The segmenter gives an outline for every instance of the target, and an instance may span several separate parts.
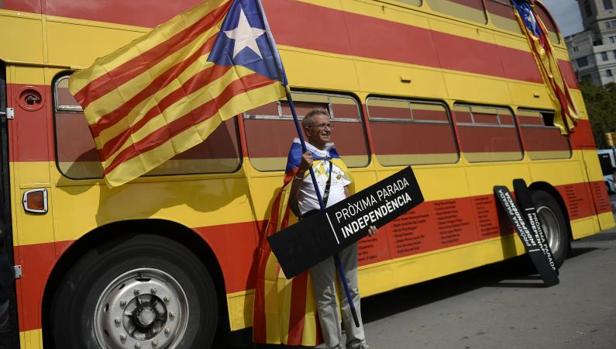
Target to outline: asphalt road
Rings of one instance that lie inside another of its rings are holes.
[[[573,243],[571,256],[560,269],[560,285],[544,288],[536,275],[520,272],[524,267],[524,261],[513,261],[489,266],[368,298],[363,301],[362,310],[366,325],[367,338],[372,349],[431,348],[439,349],[458,348],[585,348],[616,348],[616,231],[609,231]]]

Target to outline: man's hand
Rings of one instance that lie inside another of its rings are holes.
[[[312,167],[313,159],[312,154],[310,151],[306,151],[306,152],[302,154],[302,157],[301,162],[299,168],[299,173],[303,173],[311,167]]]
[[[377,233],[378,229],[374,226],[372,225],[368,227],[368,230],[369,236],[373,236]]]

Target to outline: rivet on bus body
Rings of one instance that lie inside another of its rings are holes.
[[[118,327],[119,327],[121,322],[119,318],[115,318],[114,321],[114,322],[117,328]]]
[[[125,342],[127,338],[128,337],[124,334],[121,334],[120,336],[120,340],[123,342]]]
[[[134,295],[136,296],[140,294],[140,291],[137,289],[134,290]]]
[[[158,291],[154,288],[152,288],[151,291],[152,294],[156,294],[157,292]]]
[[[167,336],[169,336],[170,332],[171,331],[167,328],[164,329],[164,334]]]
[[[540,93],[537,92],[533,92],[533,97],[536,98],[540,98]]]
[[[122,300],[121,302],[120,300],[120,305],[121,307],[125,307],[126,305],[126,301]]]
[[[139,343],[135,343],[134,348],[138,349],[141,348],[141,344]]]

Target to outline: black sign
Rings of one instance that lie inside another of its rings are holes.
[[[551,286],[559,283],[558,275],[553,260],[553,256],[550,260],[545,250],[546,247],[549,252],[549,248],[545,242],[545,238],[542,234],[541,227],[536,215],[536,210],[533,205],[525,185],[524,189],[516,187],[516,195],[520,196],[520,194],[517,190],[521,190],[521,195],[523,197],[524,207],[535,212],[534,217],[532,221],[527,221],[526,214],[522,214],[515,203],[509,190],[504,186],[494,186],[494,192],[497,198],[511,222],[514,228],[518,233],[525,248],[546,286]],[[543,248],[540,241],[544,241]],[[518,182],[517,187],[521,186]],[[551,258],[551,251],[549,255]]]
[[[286,277],[291,278],[323,260],[331,256],[367,235],[369,226],[381,227],[412,208],[423,202],[423,197],[411,168],[407,167],[401,171],[369,187],[315,215],[310,216],[295,224],[273,235],[268,238],[271,248],[278,260]]]
[[[518,204],[523,213],[523,216],[531,231],[534,235],[535,240],[548,262],[551,269],[558,275],[558,270],[555,263],[554,257],[547,241],[546,236],[541,224],[538,219],[537,210],[531,198],[530,193],[523,179],[514,179],[513,186]]]

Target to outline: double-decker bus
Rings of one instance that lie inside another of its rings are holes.
[[[117,188],[107,188],[84,114],[66,89],[70,74],[125,44],[201,0],[166,1],[124,0],[5,0],[0,2],[0,109],[1,113],[0,192],[0,335],[3,347],[28,349],[139,348],[208,348],[216,331],[233,331],[251,327],[255,285],[256,251],[274,193],[281,184],[286,157],[294,133],[286,100],[252,110],[222,124],[209,139],[142,177]],[[561,35],[547,11],[538,1],[537,10],[550,30],[550,39],[581,118],[573,131],[563,135],[554,124],[555,108],[507,0],[263,0],[263,4],[279,48],[300,114],[316,106],[330,110],[337,148],[354,176],[356,189],[362,189],[412,164],[426,202],[359,243],[361,295],[368,296],[524,254],[523,246],[498,210],[492,192],[494,185],[510,185],[515,177],[527,181],[555,258],[562,264],[572,241],[614,226],[587,114]]]

